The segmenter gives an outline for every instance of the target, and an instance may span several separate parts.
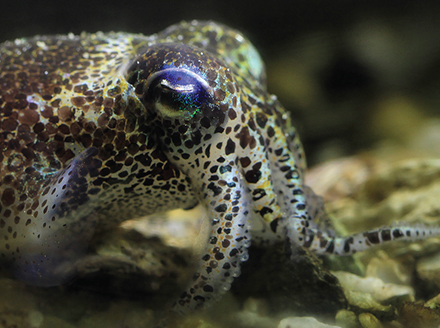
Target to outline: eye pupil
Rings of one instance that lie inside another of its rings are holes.
[[[179,116],[183,115],[188,117],[192,117],[212,101],[207,89],[208,87],[207,83],[194,73],[186,70],[178,69],[165,69],[154,74],[150,78],[151,82],[148,85],[148,91],[146,96],[152,101],[157,111],[161,112],[164,116]]]
[[[156,86],[154,92],[154,99],[155,103],[159,103],[163,106],[176,110],[183,111],[201,106],[200,97],[201,90],[198,90],[197,86],[191,84],[183,85],[175,84],[171,84],[169,80],[163,79]]]

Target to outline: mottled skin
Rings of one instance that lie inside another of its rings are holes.
[[[251,241],[263,245],[279,240],[288,240],[292,246],[306,246],[320,253],[349,254],[389,240],[412,239],[438,233],[438,229],[403,227],[385,228],[343,238],[334,236],[319,198],[304,185],[305,160],[301,144],[288,115],[275,97],[266,92],[264,66],[256,50],[239,32],[214,22],[181,22],[151,37],[125,33],[91,34],[29,38],[1,44],[0,52],[0,258],[16,277],[31,284],[49,286],[65,283],[75,275],[74,262],[87,254],[88,241],[95,233],[116,227],[121,221],[175,208],[190,208],[200,203],[206,208],[211,225],[211,231],[192,282],[175,303],[175,310],[182,312],[202,306],[229,289],[234,277],[238,275],[240,262],[247,258],[247,248]]]

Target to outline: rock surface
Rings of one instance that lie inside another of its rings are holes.
[[[250,248],[250,261],[243,263],[241,276],[235,280],[231,291],[209,311],[179,319],[171,326],[180,327],[276,327],[292,327],[299,322],[297,317],[315,317],[322,321],[316,327],[333,327],[335,323],[341,327],[430,327],[440,322],[440,268],[437,263],[440,244],[436,238],[416,243],[399,243],[361,253],[345,258],[330,257],[321,259],[303,249],[292,255],[288,256],[282,243],[266,249]],[[194,250],[193,241],[198,238],[200,226],[194,218],[204,216],[199,208],[189,212],[177,212],[143,221],[126,223],[122,229],[110,236],[103,236],[93,244],[96,254],[76,264],[81,276],[69,286],[45,289],[30,287],[6,277],[0,280],[0,327],[125,327],[132,328],[149,326],[186,280],[191,273]],[[316,191],[327,197],[326,205],[338,231],[351,233],[398,221],[439,223],[440,207],[440,160],[421,159],[387,164],[378,158],[364,156],[331,162],[311,173],[311,181]]]

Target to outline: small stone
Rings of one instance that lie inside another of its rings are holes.
[[[325,323],[320,322],[314,318],[310,317],[290,317],[282,320],[278,326],[278,328],[301,328],[305,327],[310,328],[343,328],[340,326],[336,326],[324,324]]]
[[[375,316],[370,313],[361,313],[358,318],[360,323],[363,328],[382,328],[383,326],[380,322]]]
[[[354,311],[359,312],[370,312],[380,318],[384,320],[393,320],[395,317],[395,308],[390,305],[385,306],[375,301],[371,295],[372,294],[350,291],[346,291],[346,295],[350,306]]]
[[[336,315],[335,320],[336,318],[336,323],[342,327],[347,328],[353,328],[358,327],[358,321],[357,317],[355,313],[351,311],[343,309],[339,311]]]
[[[425,306],[435,310],[440,310],[440,294],[439,294],[433,298],[429,300],[425,303]]]
[[[339,280],[344,289],[352,291],[371,294],[374,300],[378,301],[382,301],[398,295],[409,295],[414,296],[414,291],[411,287],[396,284],[384,283],[381,279],[372,277],[367,277],[363,278],[350,273],[341,271],[332,272]]]

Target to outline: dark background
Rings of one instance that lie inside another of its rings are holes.
[[[103,31],[124,31],[138,33],[151,34],[179,21],[195,19],[216,20],[239,29],[244,32],[270,54],[270,46],[278,46],[294,40],[309,32],[324,29],[347,29],[360,20],[367,18],[383,19],[420,20],[440,18],[440,7],[435,1],[369,0],[347,1],[305,0],[293,1],[277,0],[265,1],[213,0],[196,1],[170,0],[143,1],[134,0],[126,1],[3,1],[0,23],[0,41],[39,34],[58,34]]]
[[[412,115],[432,118],[438,115],[440,104],[439,90],[440,82],[440,3],[433,1],[386,1],[362,0],[352,1],[304,0],[294,1],[268,0],[263,2],[230,0],[180,1],[47,1],[17,1],[0,3],[0,41],[41,34],[57,34],[105,31],[123,31],[147,34],[155,33],[180,20],[212,19],[239,29],[250,38],[260,52],[267,65],[269,88],[293,114],[295,124],[300,131],[308,153],[309,161],[313,163],[371,148],[382,138],[388,138],[389,126],[380,126],[385,121],[393,121],[394,115],[401,116],[399,108],[410,108],[409,120],[403,122],[403,131],[412,129]],[[384,105],[391,114],[380,117]]]

